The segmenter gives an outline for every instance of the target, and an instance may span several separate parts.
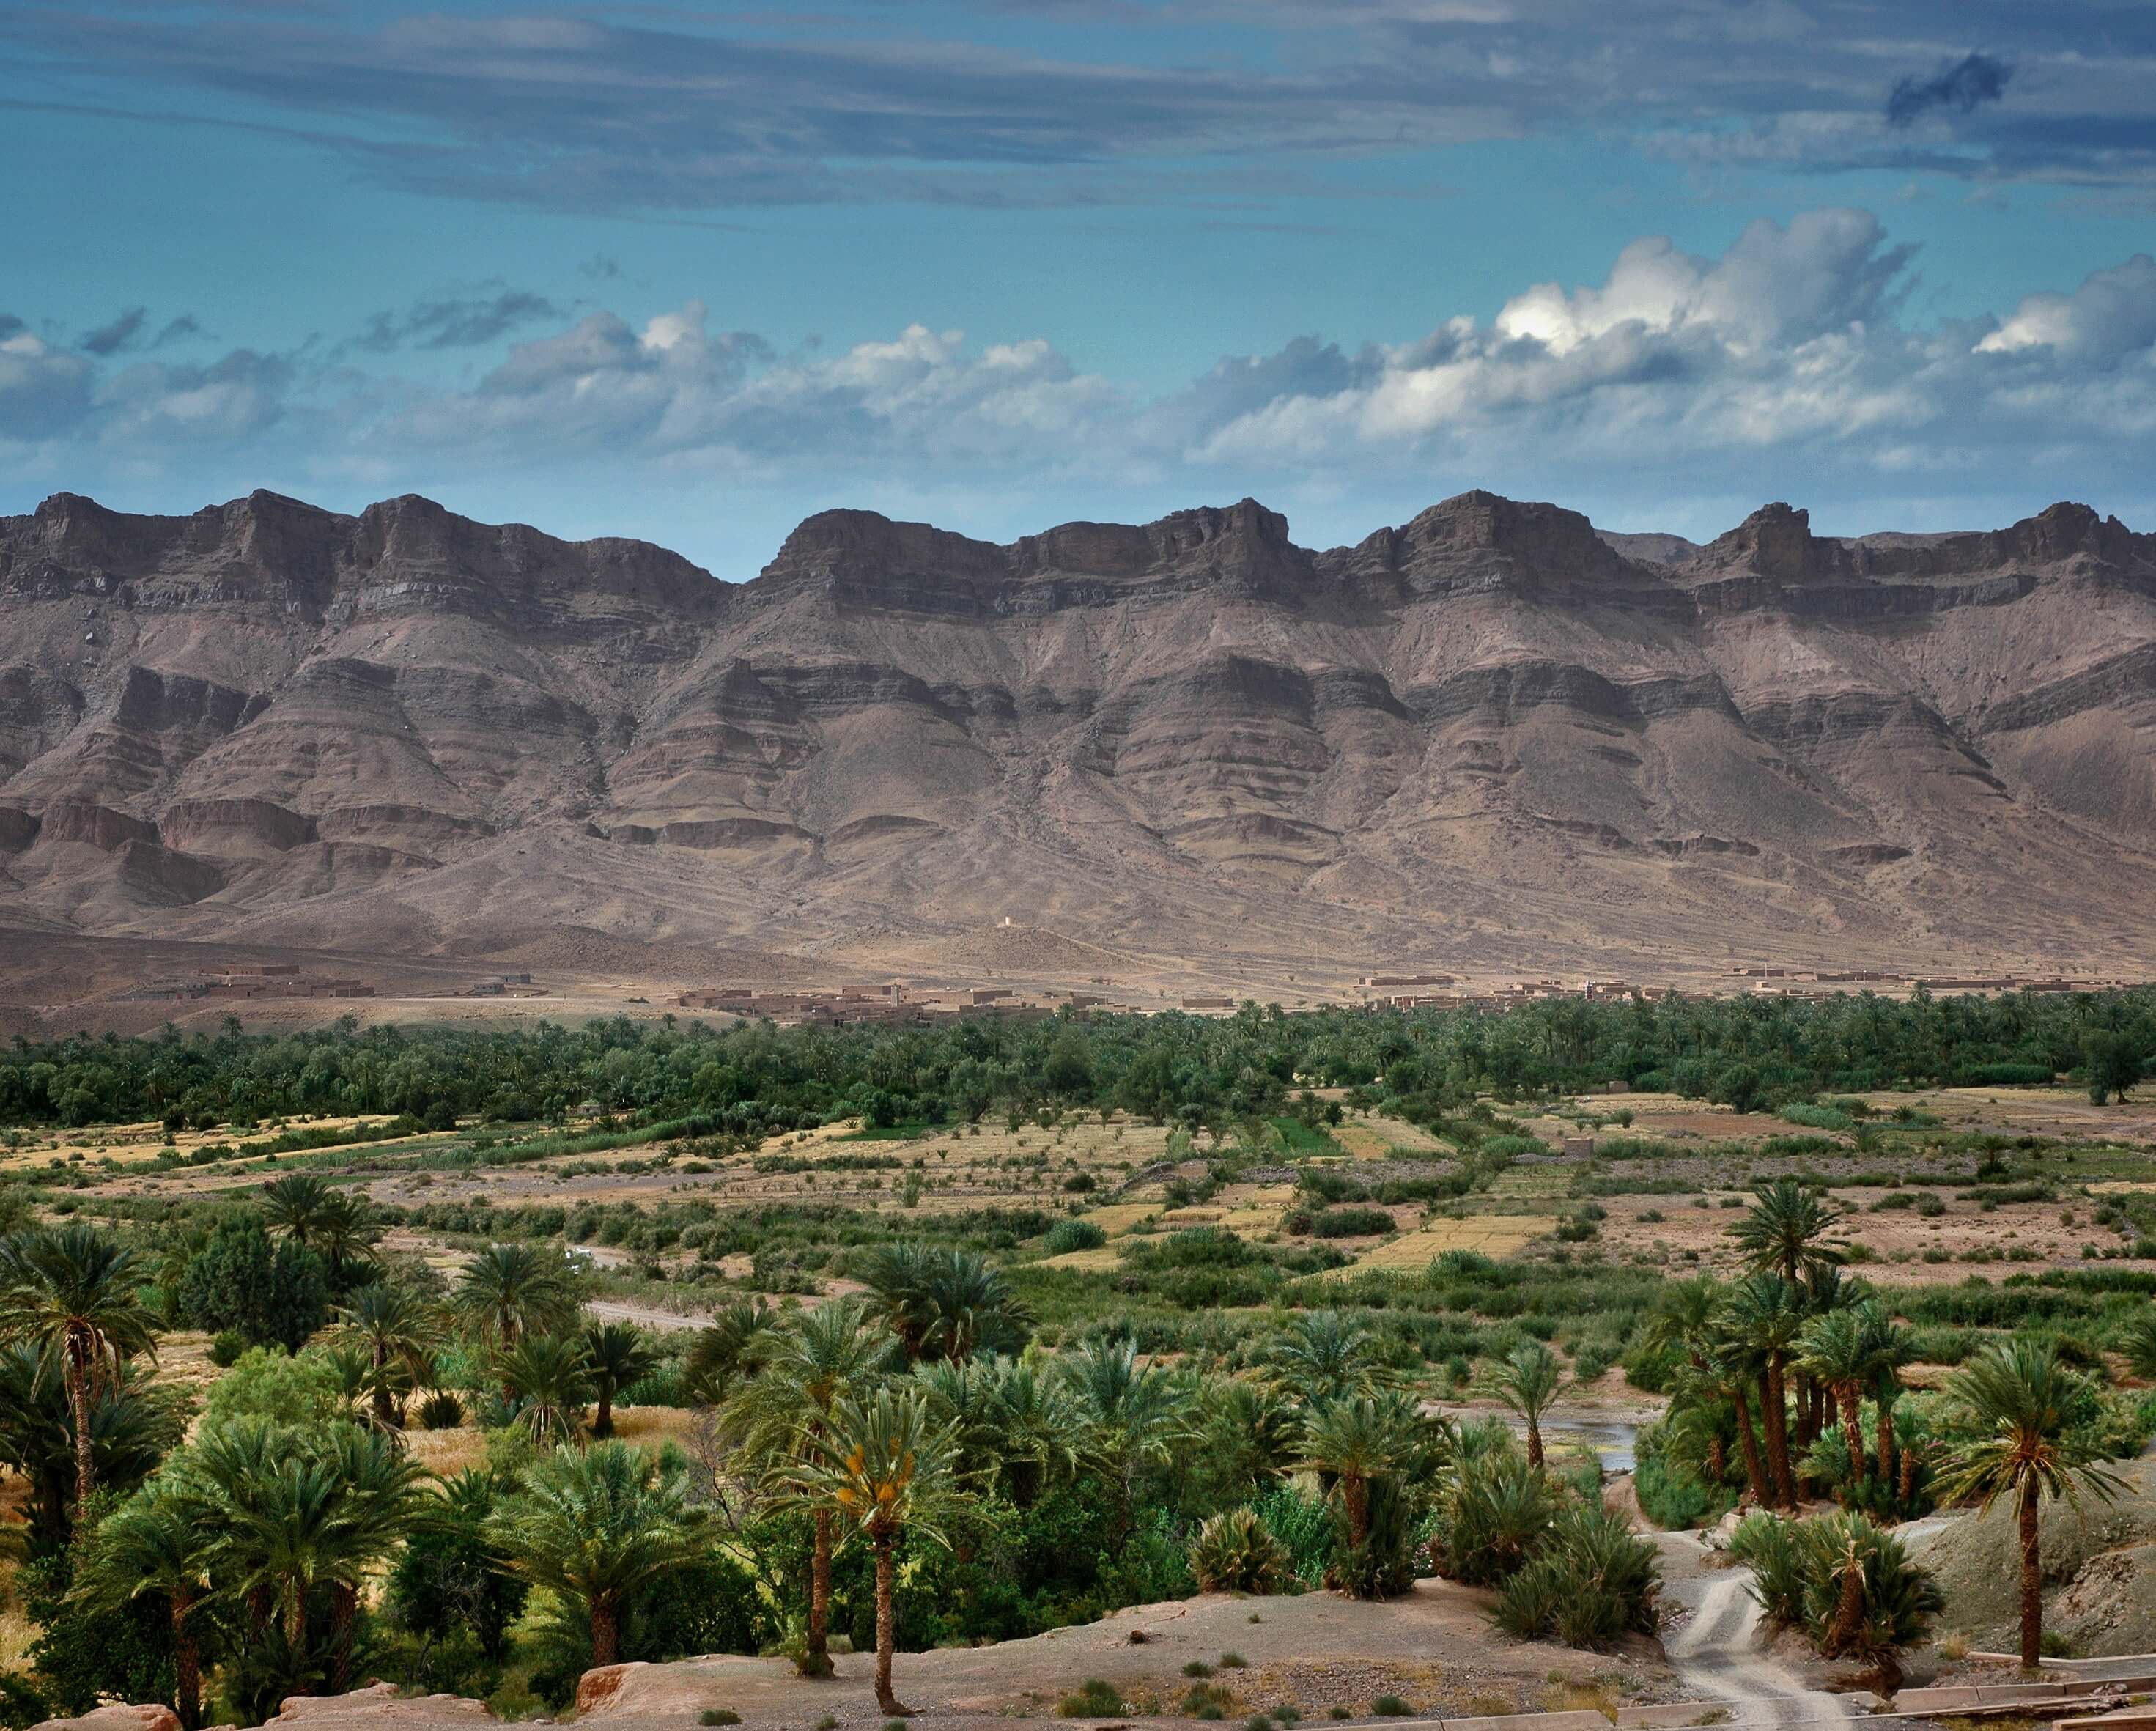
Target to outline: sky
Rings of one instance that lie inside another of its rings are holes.
[[[1712,537],[1768,499],[1806,506],[1821,532],[1995,526],[2070,497],[2156,531],[2156,3],[2128,0],[871,0],[795,5],[403,3],[403,0],[0,0],[0,513],[70,491],[124,510],[183,513],[264,488],[341,510],[413,491],[481,519],[663,542],[730,580],[751,577],[803,516],[856,506],[1002,540],[1072,519],[1132,521],[1255,495],[1314,547],[1351,542],[1470,486],[1573,506],[1607,527]]]

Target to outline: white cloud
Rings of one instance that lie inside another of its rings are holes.
[[[1981,353],[2010,353],[2044,347],[2057,355],[2101,365],[2114,363],[2156,346],[2156,259],[2138,254],[2120,266],[2094,272],[2072,294],[2041,293],[2023,299],[2015,313],[1976,345]]]

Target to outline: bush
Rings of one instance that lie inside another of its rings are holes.
[[[1334,1545],[1332,1513],[1323,1499],[1305,1495],[1291,1484],[1279,1482],[1265,1492],[1254,1505],[1255,1513],[1287,1554],[1290,1575],[1303,1586],[1313,1588],[1322,1585]]]
[[[1106,1235],[1102,1228],[1092,1221],[1081,1219],[1070,1219],[1059,1222],[1049,1230],[1045,1239],[1045,1248],[1052,1254],[1062,1254],[1101,1247],[1106,1243]]]
[[[212,1339],[208,1355],[213,1365],[221,1369],[230,1368],[249,1348],[249,1343],[245,1335],[237,1330],[228,1329],[218,1332]]]
[[[1656,1626],[1660,1556],[1652,1543],[1634,1533],[1622,1516],[1593,1502],[1572,1505],[1557,1517],[1532,1559],[1507,1582],[1494,1615],[1500,1629],[1525,1640],[1551,1635],[1577,1648],[1603,1648],[1630,1632],[1651,1633]]]
[[[465,1415],[463,1403],[455,1393],[448,1389],[436,1389],[428,1394],[418,1406],[418,1419],[422,1428],[432,1431],[455,1428],[462,1424]]]
[[[1115,1686],[1101,1678],[1086,1679],[1079,1689],[1062,1698],[1057,1707],[1058,1715],[1067,1718],[1089,1718],[1114,1716],[1126,1713],[1125,1703]]]
[[[1420,1511],[1402,1476],[1387,1472],[1372,1477],[1365,1482],[1366,1532],[1361,1544],[1349,1544],[1344,1498],[1337,1501],[1333,1560],[1325,1584],[1352,1598],[1386,1599],[1410,1590],[1415,1579]]]
[[[1201,1591],[1266,1594],[1276,1591],[1291,1574],[1290,1554],[1251,1508],[1241,1508],[1219,1513],[1204,1523],[1189,1548],[1191,1569]]]
[[[1440,1506],[1430,1546],[1437,1572],[1470,1585],[1497,1585],[1525,1566],[1548,1528],[1554,1509],[1553,1493],[1543,1476],[1531,1468],[1507,1438],[1506,1444],[1459,1465],[1451,1490]]]
[[[723,1708],[705,1708],[699,1715],[698,1724],[707,1727],[732,1726],[742,1723],[741,1715],[732,1709]]]
[[[1893,1668],[1893,1654],[1928,1637],[1932,1618],[1943,1607],[1943,1597],[1930,1573],[1912,1562],[1902,1542],[1860,1513],[1845,1512],[1793,1523],[1757,1513],[1740,1524],[1730,1546],[1733,1555],[1755,1569],[1753,1594],[1770,1622],[1800,1631],[1825,1657],[1853,1654]],[[1853,1573],[1861,1583],[1861,1597],[1852,1604],[1844,1590]]]
[[[326,1319],[330,1298],[327,1271],[320,1256],[289,1240],[272,1245],[259,1215],[251,1212],[229,1218],[218,1226],[207,1246],[187,1261],[178,1286],[178,1307],[192,1325],[214,1333],[235,1330],[254,1346],[278,1345],[295,1352]]]

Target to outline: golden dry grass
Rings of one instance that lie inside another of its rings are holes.
[[[1440,1253],[1451,1250],[1474,1251],[1496,1259],[1517,1253],[1534,1240],[1553,1231],[1558,1223],[1553,1215],[1491,1215],[1438,1220],[1364,1251],[1346,1267],[1329,1271],[1336,1275],[1366,1271],[1414,1271],[1422,1268]]]
[[[1063,1253],[1044,1259],[1034,1266],[1072,1269],[1087,1271],[1104,1271],[1121,1266],[1121,1251],[1116,1246],[1109,1245]]]
[[[1125,1234],[1161,1214],[1161,1205],[1158,1202],[1112,1203],[1089,1211],[1083,1217],[1101,1228],[1111,1239]]]

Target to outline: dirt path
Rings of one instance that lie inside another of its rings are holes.
[[[602,1322],[624,1322],[659,1331],[690,1330],[702,1328],[712,1320],[710,1313],[684,1314],[619,1300],[597,1299],[588,1301],[583,1307],[587,1314]]]
[[[1851,1716],[1841,1697],[1808,1688],[1761,1646],[1758,1639],[1759,1608],[1749,1593],[1751,1570],[1734,1569],[1675,1584],[1674,1595],[1693,1607],[1690,1621],[1665,1642],[1669,1660],[1685,1683],[1701,1698],[1730,1703],[1733,1720],[1745,1726],[1839,1724]]]

